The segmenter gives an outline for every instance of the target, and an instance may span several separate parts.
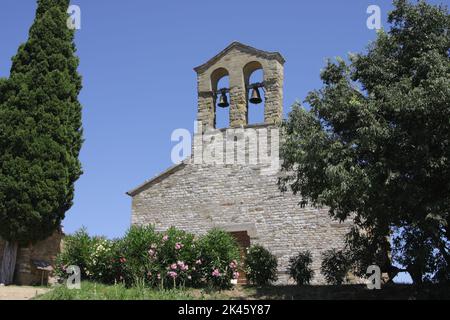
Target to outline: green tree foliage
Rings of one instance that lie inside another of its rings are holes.
[[[350,264],[349,260],[347,256],[343,251],[333,249],[324,252],[322,256],[323,259],[321,265],[321,272],[324,276],[327,282],[328,283],[334,285],[340,285],[344,283],[350,270]]]
[[[74,184],[81,174],[81,168],[78,158],[82,142],[81,115],[81,106],[77,99],[82,86],[80,77],[77,72],[79,60],[75,55],[74,32],[66,26],[68,16],[66,12],[69,5],[69,0],[39,0],[35,20],[29,32],[28,41],[19,47],[18,54],[14,57],[9,80],[0,82],[0,236],[8,241],[17,242],[37,241],[50,236],[59,225],[66,212],[72,205],[74,193]]]
[[[386,252],[393,249],[402,254],[399,263],[414,275],[415,282],[421,282],[427,275],[438,271],[429,261],[439,259],[448,271],[450,264],[449,246],[450,232],[450,58],[450,17],[446,7],[430,5],[423,1],[413,4],[405,0],[395,0],[395,8],[389,15],[390,30],[379,32],[376,40],[368,48],[367,53],[351,55],[348,63],[341,59],[327,64],[321,75],[324,85],[322,89],[311,92],[305,101],[312,107],[307,111],[298,104],[294,106],[285,127],[287,136],[281,152],[284,159],[283,169],[287,173],[280,181],[281,187],[300,194],[313,204],[329,206],[331,217],[340,220],[352,219],[364,233],[358,235],[354,232],[347,243],[364,249],[359,254],[372,263],[377,262],[385,272],[394,270]],[[391,247],[388,237],[394,235],[396,246]]]

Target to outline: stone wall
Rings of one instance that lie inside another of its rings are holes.
[[[44,261],[54,265],[57,254],[61,251],[62,242],[64,235],[62,231],[58,230],[49,238],[43,241],[25,246],[21,246],[18,251],[17,258],[14,281],[15,284],[20,285],[41,285],[42,275],[41,271],[37,269],[33,262],[34,261]],[[44,284],[53,281],[54,276],[53,272],[44,274]],[[4,241],[0,240],[0,264],[3,256]]]
[[[313,257],[313,268],[315,272],[314,284],[321,284],[325,281],[320,273],[321,255],[325,250],[343,247],[343,237],[349,229],[350,224],[341,224],[330,219],[326,209],[299,206],[300,198],[289,193],[281,193],[278,188],[276,175],[262,175],[259,166],[216,165],[212,166],[206,165],[183,164],[173,168],[157,179],[143,186],[133,194],[132,209],[132,224],[139,225],[154,224],[158,230],[163,231],[172,226],[200,235],[214,227],[218,227],[230,232],[247,231],[253,244],[262,244],[278,257],[280,283],[288,283],[287,269],[289,258],[304,250],[311,250]]]

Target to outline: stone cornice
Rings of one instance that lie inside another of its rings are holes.
[[[278,61],[279,63],[284,64],[285,60],[282,55],[278,52],[269,52],[257,49],[247,45],[245,45],[239,42],[235,41],[215,56],[209,60],[205,63],[193,69],[198,73],[200,73],[206,70],[215,63],[223,57],[229,52],[234,49],[236,49],[256,56],[260,56],[266,59],[273,59]]]

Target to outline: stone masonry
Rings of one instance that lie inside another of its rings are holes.
[[[282,112],[284,69],[284,58],[278,53],[271,53],[255,49],[237,42],[233,42],[232,44],[206,63],[194,69],[198,75],[198,121],[202,122],[204,127],[215,127],[215,114],[216,98],[212,91],[217,91],[217,84],[222,77],[229,76],[230,88],[230,127],[240,127],[247,125],[247,114],[248,88],[250,76],[253,72],[259,69],[264,69],[264,81],[266,84],[265,123],[270,124],[280,123],[282,119]]]
[[[18,285],[40,285],[42,280],[46,284],[54,280],[54,276],[53,272],[45,272],[42,275],[42,271],[37,269],[36,262],[45,262],[52,266],[54,266],[57,254],[61,252],[62,243],[64,235],[61,230],[56,230],[52,236],[43,241],[34,244],[24,245],[20,246],[17,253],[17,257],[14,280],[14,283]],[[2,260],[4,247],[4,241],[0,239],[0,265]]]
[[[137,225],[153,224],[162,232],[172,226],[200,235],[217,226],[227,231],[247,231],[253,244],[262,244],[278,257],[280,278],[283,283],[287,282],[286,270],[289,258],[303,250],[311,250],[314,262],[313,267],[316,273],[315,284],[324,282],[320,273],[321,252],[329,249],[342,247],[342,238],[350,226],[332,221],[329,217],[326,209],[319,209],[310,207],[302,208],[299,204],[300,199],[290,193],[280,193],[276,184],[276,177],[261,175],[255,169],[244,166],[207,166],[183,164],[174,168],[164,176],[152,182],[133,196],[132,214],[132,224]]]
[[[229,232],[247,232],[252,244],[261,244],[278,257],[279,265],[279,283],[289,283],[287,271],[289,259],[304,250],[310,250],[313,256],[314,284],[324,284],[324,279],[320,272],[321,256],[325,250],[342,248],[344,235],[348,232],[351,224],[342,224],[330,219],[327,208],[316,208],[300,205],[302,199],[290,192],[284,193],[280,192],[277,183],[280,172],[262,173],[267,165],[246,163],[231,163],[227,160],[223,163],[198,163],[190,159],[182,163],[174,166],[155,178],[148,181],[128,193],[132,198],[132,225],[154,224],[158,231],[164,231],[173,226],[198,235],[204,234],[212,228],[217,227]],[[269,129],[277,128],[282,119],[283,83],[283,70],[284,58],[278,53],[271,53],[255,49],[235,42],[208,62],[197,68],[199,89],[198,118],[203,127],[203,131],[214,129],[217,84],[221,77],[229,75],[230,79],[230,128],[242,128],[242,130]],[[263,69],[265,90],[265,123],[258,125],[247,125],[248,80],[252,72],[259,68]],[[197,153],[209,150],[206,146],[209,142],[202,141],[202,150],[194,149],[194,159]],[[247,161],[252,149],[251,144],[245,152]]]

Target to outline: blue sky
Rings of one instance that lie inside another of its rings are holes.
[[[382,0],[249,1],[236,0],[218,1],[130,0],[126,1],[86,0],[73,0],[72,4],[80,5],[82,13],[82,29],[77,31],[76,42],[81,63],[79,71],[83,78],[84,88],[79,98],[84,107],[83,120],[86,140],[81,153],[84,174],[76,185],[75,203],[64,222],[65,231],[70,233],[85,225],[91,233],[114,237],[121,236],[130,225],[131,201],[126,192],[171,165],[171,134],[174,129],[185,128],[192,130],[196,114],[196,76],[193,68],[206,61],[235,40],[267,51],[279,51],[287,60],[285,67],[285,114],[296,99],[303,100],[309,91],[321,86],[319,75],[327,57],[346,56],[348,52],[361,52],[375,36],[375,31],[366,28],[367,6],[380,5],[384,25],[391,6],[390,1]],[[34,18],[36,6],[35,0],[0,0],[0,77],[7,77],[11,64],[10,59],[16,52],[19,45],[27,39],[28,30]],[[449,4],[448,0],[430,2]]]

